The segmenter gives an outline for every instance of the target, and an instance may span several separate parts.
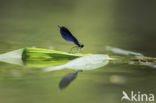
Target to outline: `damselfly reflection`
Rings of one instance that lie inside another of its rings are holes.
[[[82,72],[82,70],[78,70],[78,71],[71,73],[67,75],[61,80],[59,84],[59,88],[62,89],[66,88],[72,81],[76,79],[77,75],[81,72]]]

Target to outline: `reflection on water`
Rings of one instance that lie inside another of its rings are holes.
[[[81,71],[82,73],[82,70],[78,70],[78,71],[71,73],[67,75],[61,80],[59,84],[59,88],[62,89],[66,88],[72,81],[73,83],[73,80],[75,80],[77,76]]]
[[[142,2],[133,0],[93,0],[43,0],[0,0],[0,54],[21,48],[36,46],[34,47],[47,48],[53,45],[54,50],[65,51],[69,51],[73,45],[62,40],[57,25],[65,25],[70,29],[79,40],[83,42],[85,46],[82,53],[108,54],[112,56],[112,53],[105,51],[105,47],[108,45],[138,52],[145,54],[147,56],[155,57],[156,47],[154,44],[156,44],[155,37],[156,39],[155,18],[156,18],[155,11],[155,1],[142,0]],[[143,93],[151,93],[156,94],[156,70],[145,66],[130,65],[124,64],[109,64],[101,68],[90,71],[83,71],[69,87],[60,92],[57,91],[58,85],[63,76],[76,71],[64,69],[59,71],[47,72],[43,72],[43,70],[37,67],[29,67],[21,66],[0,62],[0,103],[53,103],[51,102],[59,103],[107,103],[120,103],[123,90],[127,92],[132,91],[139,91]]]
[[[49,67],[44,70],[48,71],[52,71],[55,73],[57,73],[53,71],[57,70],[61,70],[66,68],[71,69],[78,70],[75,72],[70,73],[62,78],[61,81],[54,78],[54,80],[60,81],[59,84],[59,89],[61,90],[67,87],[70,83],[74,81],[79,73],[83,71],[81,70],[93,70],[99,68],[104,68],[108,64],[110,60],[113,61],[117,61],[116,64],[119,64],[114,68],[116,68],[126,62],[126,59],[123,59],[119,57],[117,58],[111,58],[107,55],[101,54],[91,54],[84,56],[83,56],[79,54],[79,57],[75,58],[74,59],[62,64],[55,66],[52,62],[50,63],[52,67]],[[49,59],[49,54],[51,58],[50,61],[60,62],[60,59],[67,59],[73,55],[72,59],[76,54],[73,54],[75,55],[67,53],[58,51],[51,51],[50,53],[50,50],[35,48],[36,49],[30,48],[28,49],[21,49],[8,52],[0,55],[0,59],[1,61],[13,64],[18,64],[25,66],[29,66],[26,59],[31,60],[31,59],[34,60],[30,62],[38,61],[36,62],[40,61],[40,62],[40,64],[36,64],[36,67],[39,67],[37,66],[42,64],[42,62],[41,61],[46,62],[49,62],[49,60],[47,61],[47,58]],[[114,86],[118,85],[121,86],[129,86],[129,77],[132,78],[133,76],[134,75],[130,74],[123,73],[119,70],[120,71],[112,72],[110,68],[108,71],[110,72],[103,73],[107,78],[105,82],[104,80],[104,84],[106,84],[102,87],[108,87],[106,85],[110,84]],[[136,61],[131,61],[131,60],[135,59],[140,63],[149,63],[151,62],[147,62],[146,60],[155,60],[155,58],[147,57],[143,56],[143,53],[142,55],[138,55],[138,53],[133,52],[121,49],[117,48],[119,49],[114,48],[116,49],[112,49],[113,51],[124,55],[130,54],[134,54],[129,56],[133,56],[133,59],[131,57],[127,62],[127,63],[132,62],[136,63]],[[6,73],[9,73],[10,76],[17,79],[24,79],[28,76],[24,74],[28,74],[27,73],[25,69],[18,70],[14,69],[11,69],[11,71],[7,70]],[[32,53],[28,52],[29,53],[29,58],[26,58],[22,57],[26,52],[26,50],[34,50]],[[138,57],[139,58],[138,56],[142,56],[140,57],[147,59],[145,60],[146,62],[142,62],[141,58],[139,61]],[[36,68],[31,68],[28,73],[34,74],[32,70]],[[35,73],[39,74],[37,72],[37,71],[43,73],[43,69],[41,72],[39,68],[38,69]],[[98,79],[93,78],[93,80],[95,79],[96,83],[99,80],[101,80],[101,78]],[[9,81],[11,80],[6,78],[4,78],[4,80]],[[40,53],[40,55],[36,55],[39,51]],[[133,82],[132,80],[131,79],[132,83],[135,82],[136,77]],[[148,64],[148,67],[151,67],[151,64],[150,65]],[[116,72],[121,72],[120,74],[119,74]],[[46,55],[48,52],[48,57]],[[35,67],[34,65],[31,67]],[[55,59],[53,57],[54,55]],[[45,65],[46,64],[42,65],[45,66]],[[47,74],[49,73],[47,72],[46,72]],[[127,75],[125,76],[124,76],[125,74]],[[128,77],[127,77],[128,75],[130,76]],[[22,63],[25,62],[24,64]]]

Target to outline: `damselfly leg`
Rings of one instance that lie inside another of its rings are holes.
[[[73,54],[77,53],[81,53],[81,48],[77,46],[75,46],[71,48],[70,53],[74,53]]]

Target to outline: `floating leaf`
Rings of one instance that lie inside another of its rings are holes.
[[[45,71],[49,71],[60,70],[65,68],[77,70],[90,70],[94,69],[99,68],[107,64],[108,64],[109,60],[111,60],[113,59],[108,56],[109,55],[100,54],[93,54],[95,55],[91,55],[78,58],[71,61],[63,65],[53,67],[49,67],[45,69]]]
[[[0,61],[9,63],[14,64],[23,65],[22,57],[23,49],[19,49],[17,50],[11,51],[7,53],[1,54],[0,55]]]
[[[9,53],[0,54],[0,61],[1,61],[13,64],[24,65],[22,64],[29,66],[41,67],[50,66],[54,66],[64,64],[76,58],[77,58],[87,55],[91,55],[89,54],[73,54],[59,51],[53,50],[44,49],[38,48],[24,48],[26,49],[21,49],[8,52]]]
[[[138,62],[142,65],[147,66],[152,68],[156,68],[156,64],[155,64],[148,62],[140,62],[142,61]]]
[[[25,48],[22,56],[22,59],[25,65],[34,66],[54,66],[64,64],[76,58],[77,58],[87,55],[91,55],[89,54],[73,54],[65,52],[60,51],[52,50],[37,48],[26,48],[26,50]]]
[[[107,50],[113,52],[113,53],[127,56],[143,56],[143,54],[135,52],[122,49],[118,48],[114,48],[114,47],[107,46],[106,49]]]

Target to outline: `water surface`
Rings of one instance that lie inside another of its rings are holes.
[[[15,1],[7,0],[0,0],[0,53],[2,53],[21,48],[29,47],[52,48],[62,51],[68,52],[73,45],[70,43],[62,39],[57,25],[63,25],[69,28],[74,35],[85,45],[82,53],[108,54],[112,56],[113,54],[106,51],[105,48],[108,45],[142,53],[148,56],[155,57],[156,48],[155,43],[156,34],[155,23],[155,7],[156,7],[152,1],[143,1],[141,5],[139,1],[111,0],[98,0],[94,1],[86,0],[65,0],[67,1],[59,0],[13,0]],[[109,64],[106,66],[93,70],[81,72],[73,82],[69,86],[62,90],[59,89],[59,83],[64,76],[75,71],[66,69],[57,71],[48,72],[43,72],[43,68],[40,68],[21,66],[0,62],[0,102],[5,103],[69,103],[120,103],[123,89],[128,92],[133,91],[139,91],[143,93],[152,93],[156,94],[156,70],[148,67],[123,64]]]

